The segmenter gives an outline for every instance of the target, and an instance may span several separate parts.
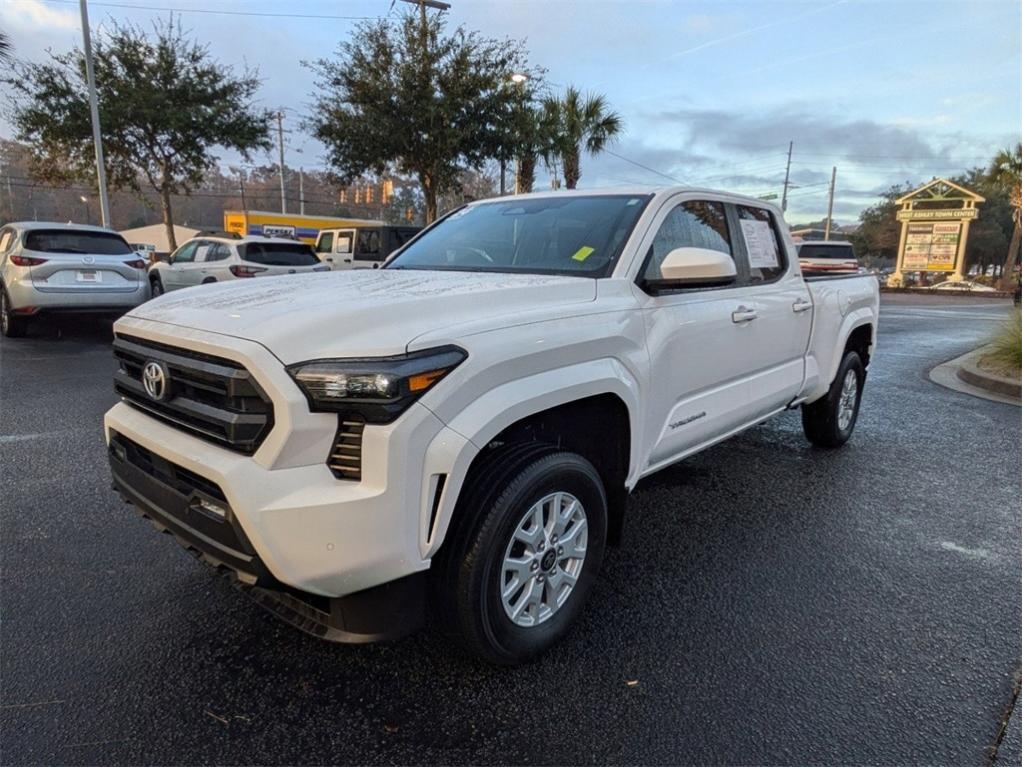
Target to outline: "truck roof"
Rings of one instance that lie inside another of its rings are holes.
[[[750,196],[722,190],[696,186],[675,185],[655,186],[627,185],[625,186],[568,190],[547,190],[514,196],[518,198],[526,198],[535,199],[555,197],[574,196],[579,197],[613,195],[649,195],[664,196],[679,193],[701,193],[728,199],[732,201],[748,203],[760,207],[770,208],[780,214],[780,209],[771,202]],[[512,197],[494,197],[476,201],[480,204],[495,201],[507,201]]]

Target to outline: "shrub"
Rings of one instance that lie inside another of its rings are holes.
[[[1022,371],[1022,309],[1016,309],[993,338],[986,358],[1004,367],[1017,372]]]

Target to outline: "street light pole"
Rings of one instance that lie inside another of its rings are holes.
[[[103,226],[109,227],[111,225],[105,166],[100,127],[100,123],[92,53],[91,38],[87,6],[87,0],[79,0],[83,38],[83,43],[92,128],[97,170],[97,181],[102,221]]]

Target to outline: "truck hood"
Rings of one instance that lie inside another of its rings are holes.
[[[571,305],[596,300],[595,279],[557,276],[418,270],[357,270],[226,282],[175,291],[137,307],[127,316],[241,338],[260,343],[286,364],[317,358],[379,356],[403,353],[418,335],[470,323],[477,333],[481,322],[497,327],[572,314]]]

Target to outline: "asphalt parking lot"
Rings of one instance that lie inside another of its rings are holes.
[[[984,764],[1007,706],[1022,656],[1022,410],[937,387],[926,378],[930,367],[974,348],[1009,310],[1009,302],[962,298],[885,299],[879,348],[870,371],[856,435],[843,451],[811,449],[793,412],[644,481],[632,498],[624,546],[611,551],[583,621],[565,642],[534,665],[511,670],[480,666],[429,630],[389,646],[328,645],[280,623],[138,518],[110,492],[101,416],[114,401],[109,326],[79,320],[45,324],[28,339],[0,341],[0,759],[4,764],[481,763]]]

